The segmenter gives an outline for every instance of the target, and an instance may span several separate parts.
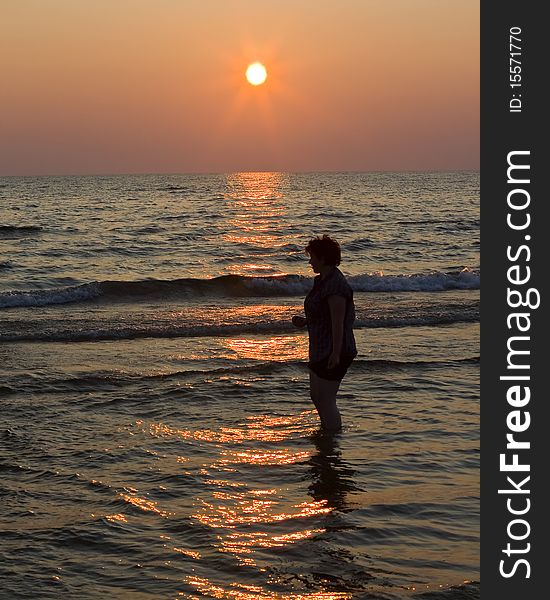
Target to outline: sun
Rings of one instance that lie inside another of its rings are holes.
[[[266,81],[267,77],[267,71],[265,67],[261,62],[255,62],[248,65],[246,72],[246,79],[251,85],[258,86],[262,84]]]

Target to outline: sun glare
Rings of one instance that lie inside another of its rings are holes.
[[[265,67],[262,63],[258,62],[254,62],[247,67],[246,74],[246,79],[251,85],[258,86],[262,84],[266,81],[267,77],[267,71]]]

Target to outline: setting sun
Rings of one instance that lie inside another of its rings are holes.
[[[255,86],[261,85],[266,81],[267,77],[267,72],[265,67],[262,63],[258,62],[254,62],[247,67],[246,74],[246,78],[249,83]]]

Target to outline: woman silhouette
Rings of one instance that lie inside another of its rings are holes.
[[[327,235],[310,240],[304,251],[310,256],[309,264],[317,275],[314,279],[313,287],[304,300],[305,317],[295,315],[291,321],[297,328],[307,326],[309,335],[310,395],[319,415],[323,429],[333,431],[341,429],[341,418],[336,402],[336,396],[342,379],[357,353],[353,330],[355,315],[353,292],[341,271],[337,268],[341,261],[341,250],[338,242]]]

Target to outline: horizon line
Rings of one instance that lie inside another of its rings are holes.
[[[363,170],[353,169],[307,170],[239,170],[215,171],[186,171],[176,172],[172,171],[144,172],[122,172],[72,173],[19,174],[0,174],[0,178],[18,177],[22,178],[27,177],[105,177],[128,176],[145,176],[162,175],[166,176],[187,175],[223,175],[243,173],[275,173],[298,174],[312,174],[325,173],[329,174],[344,173],[434,173],[457,172],[480,172],[480,166],[476,168],[455,168],[433,169],[383,169]]]

